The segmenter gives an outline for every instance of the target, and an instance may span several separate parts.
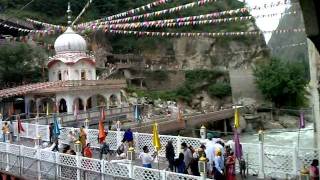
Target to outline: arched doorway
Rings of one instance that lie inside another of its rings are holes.
[[[43,98],[42,100],[41,98],[40,105],[40,113],[44,114],[48,114],[53,113],[54,105],[54,101],[50,98]]]
[[[67,104],[66,100],[62,98],[59,102],[59,113],[63,113],[67,112]]]
[[[84,106],[83,102],[81,98],[76,98],[73,103],[73,112],[74,110],[83,111],[84,110]]]
[[[114,94],[113,93],[110,97],[109,107],[112,108],[119,106],[118,105],[118,99],[116,95]]]
[[[103,96],[99,94],[95,95],[94,95],[89,98],[88,97],[87,104],[87,110],[90,109],[100,106],[105,106],[107,103],[106,98]]]

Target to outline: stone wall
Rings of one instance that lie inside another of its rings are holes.
[[[237,69],[231,69],[229,70],[230,82],[232,90],[232,97],[233,103],[238,103],[244,100],[250,100],[254,101],[259,104],[263,102],[263,98],[260,91],[258,90],[256,86],[254,77],[253,72],[251,68],[241,68]]]
[[[185,75],[183,71],[167,71],[168,76],[167,80],[163,81],[156,81],[154,80],[150,77],[146,77],[145,82],[147,88],[151,90],[174,90],[182,86],[185,81]]]

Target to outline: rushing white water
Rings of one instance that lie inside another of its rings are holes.
[[[299,129],[286,129],[272,130],[268,130],[264,132],[264,140],[265,144],[272,145],[287,146],[291,146],[295,144],[296,144],[297,146],[299,141],[299,146],[305,148],[313,148],[315,144],[314,143],[314,135],[313,124],[308,124],[305,128],[300,130],[300,132],[299,133]],[[255,134],[241,134],[240,139],[241,142],[246,143],[257,143],[259,142],[258,138],[258,134],[257,133]]]

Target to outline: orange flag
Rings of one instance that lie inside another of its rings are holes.
[[[104,129],[104,124],[105,116],[104,109],[102,106],[101,111],[101,112],[98,128],[99,133],[98,135],[99,143],[101,143],[105,140],[106,136],[106,133]]]

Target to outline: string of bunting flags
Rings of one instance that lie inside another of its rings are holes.
[[[64,26],[60,25],[56,25],[43,22],[35,20],[28,18],[26,18],[26,21],[30,22],[34,24],[40,25],[46,27],[50,29],[50,28],[53,29],[58,29],[67,28]]]
[[[202,6],[208,3],[214,2],[218,0],[200,0],[198,1],[197,1],[183,5],[178,6],[171,8],[158,11],[144,14],[135,16],[129,17],[113,20],[107,20],[107,17],[105,22],[108,24],[123,23],[137,20],[145,18],[149,18],[155,16],[160,16],[166,14],[178,12],[182,10],[184,10],[195,7],[196,6]],[[77,25],[80,27],[86,27],[86,26],[99,24],[103,21],[100,21],[98,20],[93,23],[84,23]]]
[[[201,6],[202,6],[208,3],[215,2],[218,0],[202,0],[204,1],[199,1],[171,8],[149,13],[119,19],[113,20],[108,20],[104,21],[98,20],[86,23],[83,23],[76,26],[80,29],[83,29],[89,26],[93,27],[93,29],[102,24],[113,24],[126,23],[143,19],[147,19],[152,17],[156,17],[169,14],[171,13],[180,12],[180,11],[195,7],[196,5]],[[249,12],[253,10],[259,10],[269,8],[271,8],[283,5],[289,5],[291,1],[285,0],[281,0],[279,1],[261,5],[257,5],[253,7],[248,7],[237,9],[218,12],[208,14],[208,16],[202,18],[215,18],[226,15],[232,15],[240,13],[245,13]],[[187,19],[192,19],[192,16],[188,17],[183,17]]]
[[[110,21],[119,18],[127,17],[128,16],[132,16],[141,12],[152,9],[153,8],[157,7],[163,4],[165,4],[171,1],[172,0],[158,0],[151,3],[144,5],[140,7],[136,8],[120,13],[114,15],[99,19],[92,21],[79,24],[81,26],[89,23],[96,22],[103,20],[107,20]]]
[[[18,31],[21,32],[34,34],[38,34],[38,36],[43,36],[48,35],[59,34],[65,31],[65,28],[64,27],[51,29],[43,30],[37,30],[20,28],[13,26],[1,23],[0,22],[0,26],[2,26],[9,29],[13,29]]]
[[[203,20],[194,20],[192,19],[188,21],[180,21],[180,19],[176,19],[160,20],[155,21],[137,22],[133,23],[117,24],[105,25],[105,28],[112,29],[121,29],[125,30],[128,29],[147,28],[154,27],[158,28],[171,27],[177,27],[186,26],[193,25],[191,26],[198,25],[211,24],[224,23],[229,22],[227,23],[234,22],[238,22],[257,19],[258,18],[268,18],[277,16],[281,14],[282,15],[291,15],[296,14],[296,11],[292,11],[294,12],[277,13],[264,15],[250,16],[234,17],[217,19]],[[197,19],[202,19],[199,17],[203,15],[201,15],[194,18]],[[203,17],[206,16],[205,14]]]
[[[290,33],[294,33],[305,32],[305,28],[296,28],[292,29],[287,29],[268,31],[259,31],[239,32],[200,32],[196,33],[190,32],[161,32],[141,31],[134,31],[118,30],[106,29],[105,32],[107,32],[115,34],[134,35],[141,36],[147,36],[174,37],[214,37],[235,36],[247,36],[260,35],[268,33],[277,34]]]

